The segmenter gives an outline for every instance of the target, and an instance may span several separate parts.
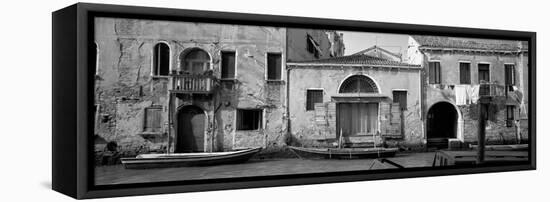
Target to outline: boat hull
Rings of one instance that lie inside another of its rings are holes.
[[[173,167],[196,166],[207,166],[225,164],[232,164],[243,163],[247,161],[262,149],[260,148],[255,148],[253,149],[249,149],[233,152],[225,152],[201,154],[199,153],[177,154],[163,155],[149,155],[139,156],[135,158],[122,158],[121,161],[126,169],[138,169],[161,168]]]
[[[313,148],[295,147],[289,146],[289,148],[297,154],[301,158],[314,158],[337,159],[353,159],[374,158],[378,158],[393,157],[399,149],[395,148],[344,148],[340,149],[336,148]]]

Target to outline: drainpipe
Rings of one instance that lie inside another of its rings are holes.
[[[289,99],[290,91],[290,76],[291,68],[287,66],[286,85],[286,107],[287,125],[287,137],[291,136],[291,131],[290,114],[289,103],[290,97]]]

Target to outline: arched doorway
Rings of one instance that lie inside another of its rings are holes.
[[[456,110],[455,106],[447,102],[440,102],[433,105],[429,110],[427,116],[427,143],[428,148],[435,148],[439,149],[448,147],[448,140],[453,138],[457,138],[457,123],[459,116]]]
[[[377,134],[378,128],[378,111],[379,103],[375,100],[370,100],[366,97],[360,101],[353,99],[340,101],[336,107],[337,131],[338,137],[342,135],[346,137]],[[338,90],[338,94],[347,95],[353,94],[359,97],[369,94],[375,94],[379,93],[379,89],[374,80],[367,76],[363,75],[354,75],[345,79],[341,84]]]
[[[206,115],[202,109],[196,106],[185,106],[180,109],[177,114],[177,128],[176,126],[177,133],[175,151],[176,153],[191,152],[200,152],[204,151],[204,144],[205,122]]]

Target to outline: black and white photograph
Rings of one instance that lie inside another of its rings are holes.
[[[369,201],[386,202],[474,201],[499,202],[542,201],[550,184],[550,152],[548,130],[550,107],[549,78],[550,32],[548,7],[543,1],[527,0],[522,1],[502,0],[497,2],[473,0],[447,1],[428,0],[360,1],[233,0],[183,1],[118,0],[54,1],[21,0],[2,3],[2,77],[1,81],[2,164],[0,171],[1,201],[45,201],[106,200],[116,202],[291,202],[332,202]]]
[[[422,168],[443,168],[451,166],[512,165],[529,164],[529,75],[529,47],[527,41],[430,35],[383,33],[301,28],[111,17],[95,17],[92,49],[97,52],[91,60],[95,66],[94,95],[93,173],[95,185],[109,185],[317,173]]]

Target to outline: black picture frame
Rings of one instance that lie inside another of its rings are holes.
[[[77,199],[122,196],[219,190],[311,184],[386,179],[482,173],[527,170],[536,170],[536,32],[530,32],[466,28],[343,20],[251,14],[144,7],[80,3],[52,12],[52,50],[53,119],[52,128],[52,189]],[[93,154],[91,147],[93,128],[93,101],[94,68],[89,68],[91,54],[95,54],[89,42],[93,40],[93,24],[91,19],[96,16],[102,16],[166,20],[277,26],[303,28],[320,28],[340,30],[391,33],[400,33],[481,38],[528,41],[529,51],[529,149],[529,163],[494,166],[483,165],[474,167],[452,166],[441,168],[416,168],[397,170],[358,171],[334,173],[302,174],[279,176],[265,176],[225,179],[198,180],[98,186],[93,184]]]

